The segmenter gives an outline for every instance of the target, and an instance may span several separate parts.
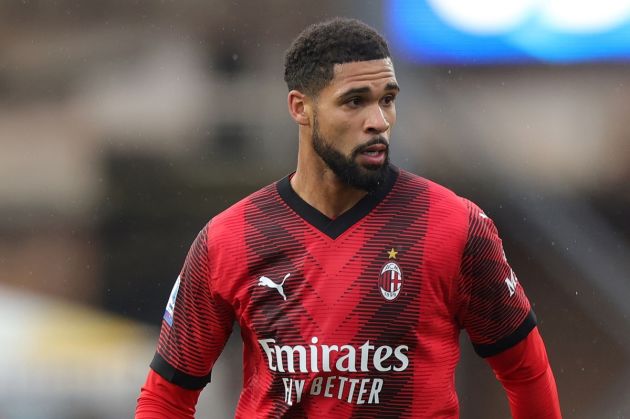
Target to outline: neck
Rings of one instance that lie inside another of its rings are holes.
[[[310,158],[308,163],[303,157],[298,154],[298,163],[296,171],[290,182],[293,189],[303,200],[329,218],[333,220],[351,208],[368,193],[367,192],[350,186],[340,181],[336,175],[331,171],[321,159],[316,162]]]

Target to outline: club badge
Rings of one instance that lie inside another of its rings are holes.
[[[395,300],[401,291],[403,282],[403,276],[401,268],[395,261],[398,252],[393,247],[388,253],[389,260],[381,269],[378,282],[380,291],[382,295],[386,300],[391,301]]]

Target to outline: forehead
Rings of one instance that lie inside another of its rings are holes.
[[[396,83],[395,74],[393,64],[390,58],[383,59],[335,64],[333,68],[334,76],[328,86],[324,89],[333,94],[340,94],[349,89],[363,87],[369,87],[374,90],[382,89],[390,82]]]

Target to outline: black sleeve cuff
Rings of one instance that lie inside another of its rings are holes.
[[[204,388],[211,380],[211,373],[205,376],[200,377],[187,374],[178,370],[167,362],[157,351],[150,365],[152,369],[166,380],[173,384],[189,390],[198,390]]]
[[[511,335],[507,336],[492,344],[473,344],[474,350],[479,356],[484,358],[496,355],[514,346],[527,337],[530,332],[537,324],[535,313],[531,309],[530,312],[520,325]]]

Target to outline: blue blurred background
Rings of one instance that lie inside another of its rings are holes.
[[[361,1],[276,2],[222,1],[27,0],[0,3],[0,419],[102,419],[130,417],[154,351],[163,309],[191,241],[207,220],[248,193],[294,170],[298,133],[287,113],[282,60],[290,41],[307,24],[337,15],[361,18],[389,37],[402,93],[397,101],[398,124],[393,133],[392,158],[397,165],[439,182],[479,204],[494,219],[503,238],[508,257],[537,312],[559,388],[563,412],[567,418],[630,418],[630,260],[630,1],[606,0],[577,2],[521,0],[506,3],[492,0]],[[484,361],[476,357],[463,333],[462,361],[456,376],[463,418],[509,418],[507,399]],[[213,374],[213,381],[202,395],[198,418],[232,418],[241,382],[240,336],[236,329]]]

